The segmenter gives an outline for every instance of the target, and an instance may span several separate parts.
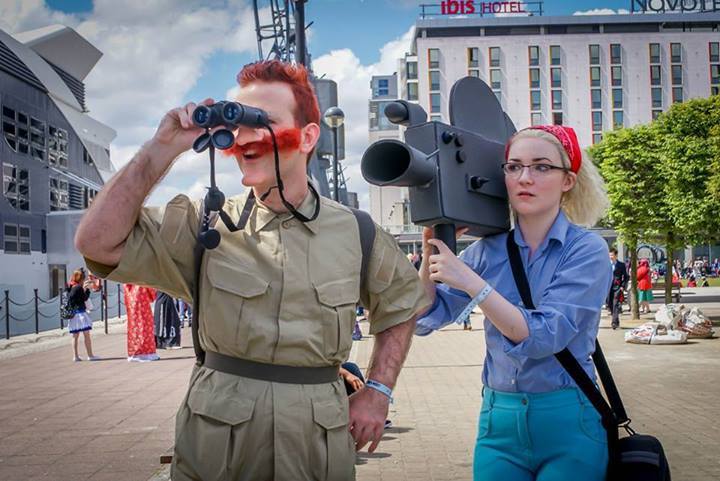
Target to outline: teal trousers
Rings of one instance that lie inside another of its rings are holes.
[[[485,388],[478,426],[478,432],[474,455],[473,472],[473,481],[561,481],[565,480],[604,481],[607,467],[608,455],[606,432],[601,422],[600,415],[579,389],[567,389],[545,393],[507,393]]]

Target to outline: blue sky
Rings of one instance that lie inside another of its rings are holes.
[[[150,139],[165,112],[188,102],[211,97],[217,100],[232,97],[236,74],[243,65],[258,59],[251,0],[28,0],[5,2],[0,0],[0,28],[13,33],[58,24],[70,26],[103,52],[103,57],[85,80],[87,103],[91,116],[115,129],[117,136],[111,146],[111,158],[118,169],[128,162],[144,142]],[[421,3],[437,3],[441,0],[309,0],[306,5],[306,21],[311,23],[308,45],[316,75],[324,74],[338,83],[339,105],[346,113],[346,158],[343,162],[350,190],[358,192],[361,207],[368,208],[367,186],[359,172],[360,159],[368,144],[367,109],[371,76],[395,72],[397,61],[410,47],[411,29],[419,15]],[[207,159],[188,152],[179,159],[148,201],[153,204],[164,203],[179,192],[200,198],[207,184]],[[600,9],[612,13],[630,8],[630,0],[574,1],[548,0],[544,2],[544,15],[568,15]],[[218,182],[228,196],[242,191],[237,166],[229,159],[218,164]],[[269,4],[268,0],[259,0],[261,7]]]

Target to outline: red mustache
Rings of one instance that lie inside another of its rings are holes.
[[[241,157],[244,153],[249,151],[259,156],[264,155],[273,151],[273,142],[269,132],[265,131],[261,140],[241,145],[235,143],[228,149],[224,150],[225,155],[232,155],[237,158]],[[301,129],[297,128],[288,128],[274,133],[279,151],[286,150],[295,150],[300,146],[301,136]]]

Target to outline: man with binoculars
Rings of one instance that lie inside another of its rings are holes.
[[[362,256],[359,221],[348,208],[316,195],[305,170],[319,136],[320,109],[304,68],[272,60],[246,65],[237,77],[241,88],[235,101],[260,117],[206,130],[197,127],[209,109],[200,108],[202,115],[194,116],[197,106],[191,103],[166,113],[155,134],[94,200],[77,229],[76,246],[94,272],[112,280],[148,285],[190,302],[196,285],[195,252],[200,231],[209,236],[208,221],[199,226],[201,204],[179,194],[163,208],[142,207],[143,201],[181,153],[193,146],[197,151],[211,144],[223,150],[228,137],[223,128],[235,134],[229,150],[237,159],[246,193],[227,199],[215,229],[223,237],[220,245],[209,241],[198,274],[199,342],[205,354],[192,373],[188,392],[178,411],[172,480],[354,480],[355,452],[369,443],[372,453],[380,440],[393,388],[409,347],[417,315],[430,305],[415,273],[392,237],[374,225],[374,241],[367,259]],[[337,368],[349,355],[357,302],[369,309],[370,331],[377,336],[365,387],[348,400]],[[201,105],[213,106],[210,98]]]

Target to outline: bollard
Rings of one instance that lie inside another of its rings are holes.
[[[10,339],[10,325],[9,304],[9,290],[4,290],[5,296],[5,313],[6,335],[6,339]]]
[[[101,321],[105,321],[104,315],[104,311],[105,313],[104,307],[106,300],[104,296],[104,287],[102,283],[99,284],[100,300],[100,309]]]
[[[35,331],[36,335],[39,334],[39,321],[38,294],[38,290],[36,287],[34,290],[34,296],[35,318]]]
[[[105,300],[103,308],[104,312],[104,326],[105,334],[108,334],[108,315],[107,304],[106,300]],[[103,280],[101,295],[103,298],[105,295],[106,290],[107,292],[107,280]]]
[[[62,314],[62,310],[63,300],[62,289],[58,294],[59,305],[59,309],[60,329],[63,330],[64,328],[64,322]]]

